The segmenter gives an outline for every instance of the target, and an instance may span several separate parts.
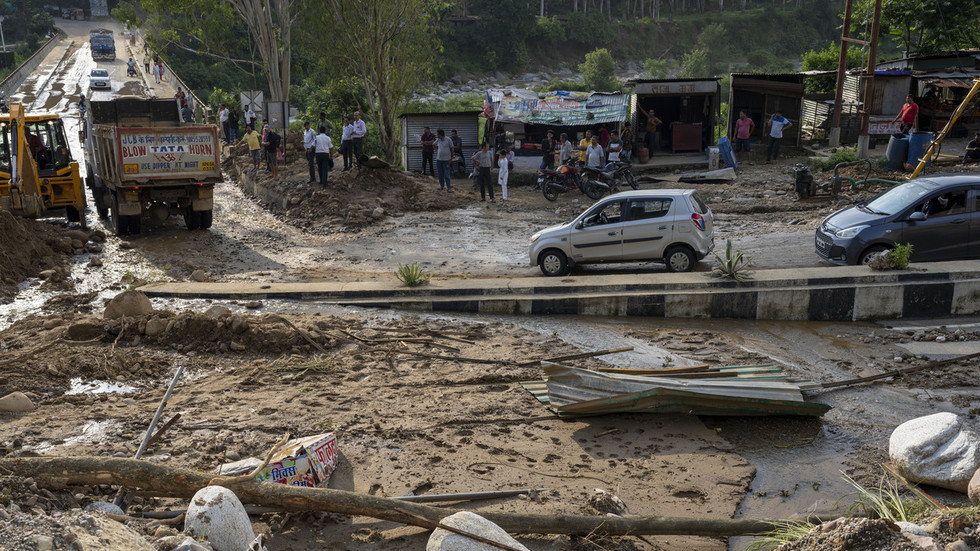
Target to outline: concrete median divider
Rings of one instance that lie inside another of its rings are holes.
[[[835,321],[869,320],[980,314],[980,260],[912,265],[909,270],[876,272],[863,266],[806,268],[755,271],[753,280],[737,282],[707,277],[705,273],[605,275],[576,276],[557,279],[538,277],[439,280],[437,274],[427,286],[408,288],[397,282],[299,283],[189,282],[155,283],[140,288],[151,297],[231,299],[313,300],[339,305],[441,312],[461,312],[506,315],[575,315]]]

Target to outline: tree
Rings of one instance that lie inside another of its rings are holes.
[[[291,43],[291,29],[295,18],[294,5],[299,3],[295,0],[226,0],[246,24],[263,63],[269,83],[271,100],[288,101],[290,83]]]
[[[646,60],[644,63],[644,69],[648,77],[654,79],[662,79],[668,77],[670,69],[668,60],[651,59]]]
[[[825,48],[821,50],[812,50],[803,54],[801,67],[803,71],[836,71],[838,67],[840,51],[840,45],[832,42]],[[834,76],[808,78],[806,82],[806,94],[829,94],[835,92],[836,72]],[[848,48],[847,55],[846,68],[863,68],[865,64],[865,52],[853,46]]]
[[[332,67],[337,74],[356,76],[364,88],[363,98],[357,98],[370,114],[378,133],[385,156],[390,161],[395,161],[399,143],[397,119],[411,92],[431,75],[433,58],[440,48],[430,29],[431,15],[435,7],[430,0],[327,0],[325,9],[318,10],[320,14],[307,20],[320,32],[328,30],[332,45],[331,53],[335,63]]]
[[[915,54],[935,54],[959,48],[975,48],[980,42],[980,5],[970,0],[890,0],[882,5],[881,31],[897,38],[903,45],[907,56]],[[874,7],[874,0],[863,0],[855,6],[856,21],[870,21]]]
[[[620,84],[615,77],[615,63],[610,53],[604,48],[600,48],[586,54],[585,62],[579,65],[579,70],[583,75],[583,79],[587,88],[595,91],[608,92],[620,90]]]
[[[680,76],[683,78],[706,78],[712,76],[713,71],[708,54],[704,49],[697,48],[683,55]]]

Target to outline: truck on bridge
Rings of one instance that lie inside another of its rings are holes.
[[[143,214],[160,224],[172,214],[182,215],[188,230],[211,228],[212,223],[214,185],[222,180],[218,134],[215,125],[182,124],[175,100],[125,97],[106,101],[90,101],[82,131],[87,167],[86,186],[90,188],[99,218],[110,218],[112,230],[118,235],[140,234]]]
[[[107,60],[111,61],[115,60],[115,46],[113,34],[112,30],[101,28],[90,30],[90,41],[93,60]]]

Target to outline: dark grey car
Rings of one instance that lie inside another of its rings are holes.
[[[831,264],[865,264],[872,254],[891,248],[896,244],[912,243],[913,247],[912,262],[918,262],[980,258],[980,175],[967,174],[920,178],[895,186],[871,199],[829,215],[820,225],[815,234],[816,253]]]

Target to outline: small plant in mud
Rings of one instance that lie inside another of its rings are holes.
[[[879,271],[892,269],[903,270],[908,268],[910,258],[914,248],[910,242],[903,245],[897,244],[892,248],[870,256],[867,263],[868,267],[872,270]]]
[[[877,487],[866,488],[849,476],[842,472],[843,479],[857,490],[848,496],[856,496],[857,500],[848,508],[848,515],[856,514],[870,518],[879,518],[888,520],[892,522],[910,521],[927,509],[929,505],[925,500],[905,498],[896,481],[882,474]]]
[[[754,541],[746,547],[746,551],[769,551],[777,548],[784,544],[793,542],[807,535],[812,529],[814,525],[801,521],[788,521],[782,522],[778,521],[774,523],[775,529],[768,534]]]
[[[731,279],[738,281],[746,280],[752,277],[751,273],[747,269],[749,265],[750,261],[743,253],[734,249],[730,238],[727,242],[724,257],[714,253],[719,265],[713,268],[709,275],[715,277]]]
[[[396,274],[399,280],[407,286],[412,287],[424,285],[430,281],[432,274],[425,271],[418,262],[408,265],[404,265],[400,264]]]

